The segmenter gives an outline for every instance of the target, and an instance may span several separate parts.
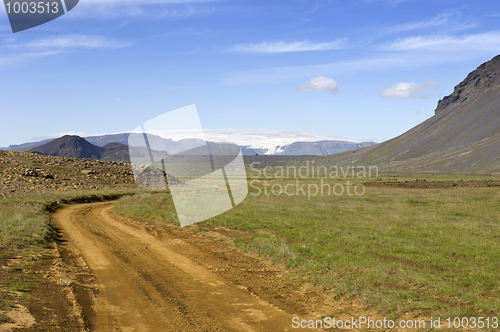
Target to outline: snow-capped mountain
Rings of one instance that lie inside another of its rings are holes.
[[[217,142],[233,143],[242,147],[244,154],[263,154],[268,155],[291,154],[325,154],[310,148],[304,148],[308,145],[315,143],[317,148],[321,147],[320,141],[330,146],[334,142],[343,148],[335,149],[335,153],[345,151],[373,144],[373,142],[363,142],[328,136],[317,135],[305,132],[295,131],[273,130],[251,130],[229,129],[220,129],[210,130],[196,131],[170,131],[166,132],[158,131],[152,131],[151,134],[177,141],[189,138],[195,138],[204,139],[208,141]],[[298,153],[297,149],[299,144],[304,153]]]

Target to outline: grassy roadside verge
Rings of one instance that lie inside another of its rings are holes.
[[[205,222],[237,229],[246,229],[254,234],[251,240],[240,239],[236,241],[241,248],[257,252],[273,261],[285,263],[289,271],[297,275],[303,280],[328,293],[335,299],[350,298],[361,300],[367,309],[374,308],[386,317],[397,318],[408,312],[414,316],[471,317],[500,315],[500,224],[498,217],[500,210],[500,193],[498,188],[413,188],[367,187],[364,195],[278,195],[269,192],[273,185],[285,186],[298,183],[291,179],[267,179],[269,185],[266,196],[262,181],[254,183],[246,200],[235,208]],[[175,210],[170,195],[149,193],[120,199],[115,206],[116,211],[145,219],[159,219],[176,224]],[[318,184],[319,179],[302,179],[299,184]],[[325,180],[332,185],[339,183],[346,185],[344,180]]]
[[[15,255],[27,251],[33,250],[35,251],[45,247],[54,240],[54,230],[50,224],[49,212],[55,209],[58,205],[76,202],[94,201],[119,198],[118,197],[135,193],[138,190],[117,190],[113,191],[76,191],[63,193],[37,194],[21,195],[11,198],[0,200],[0,259],[9,255]]]
[[[52,324],[52,329],[56,326],[66,329],[77,330],[72,320],[65,316],[67,309],[60,306],[61,301],[65,301],[63,292],[42,277],[43,273],[51,266],[50,262],[54,258],[44,249],[51,248],[55,238],[55,229],[51,226],[49,213],[62,204],[66,204],[74,202],[88,202],[115,199],[124,195],[134,194],[138,190],[112,190],[108,191],[79,191],[60,193],[28,194],[0,200],[0,327],[4,324],[17,323],[10,317],[12,310],[17,310],[19,304],[25,307],[36,307],[37,314],[51,303],[57,307],[53,309],[61,316],[59,321],[52,321],[53,315],[47,316],[42,314],[44,323],[37,320],[36,330],[51,330],[46,324]]]

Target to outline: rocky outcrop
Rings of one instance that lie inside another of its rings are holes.
[[[452,105],[460,104],[477,97],[485,92],[489,90],[499,90],[500,86],[500,55],[495,57],[491,60],[481,65],[467,76],[463,81],[454,88],[454,92],[440,100],[434,114],[438,114]]]

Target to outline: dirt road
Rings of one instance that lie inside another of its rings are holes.
[[[127,218],[117,217],[111,212],[112,202],[71,205],[53,214],[53,220],[63,233],[63,254],[65,261],[80,269],[73,274],[78,300],[90,330],[95,331],[288,331],[297,331],[292,326],[292,316],[304,309],[287,304],[286,296],[276,296],[280,289],[272,289],[272,284],[255,291],[244,283],[246,274],[252,274],[251,266],[226,271],[215,267],[222,260],[234,256],[236,261],[241,253],[232,253],[233,249],[227,249],[225,255],[217,257],[197,246],[171,232],[155,230],[133,222]],[[261,279],[266,279],[266,270],[262,269]]]

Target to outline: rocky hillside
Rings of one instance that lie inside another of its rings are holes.
[[[4,197],[26,193],[58,191],[67,191],[87,189],[110,189],[135,187],[131,166],[125,163],[100,161],[89,159],[79,159],[64,157],[56,157],[0,150],[0,197]]]
[[[351,163],[376,165],[383,169],[397,171],[482,172],[500,173],[500,55],[490,61],[480,66],[468,75],[465,80],[455,87],[454,92],[439,102],[434,116],[401,135],[395,138],[380,144],[328,157],[327,159],[336,164],[351,164]]]

